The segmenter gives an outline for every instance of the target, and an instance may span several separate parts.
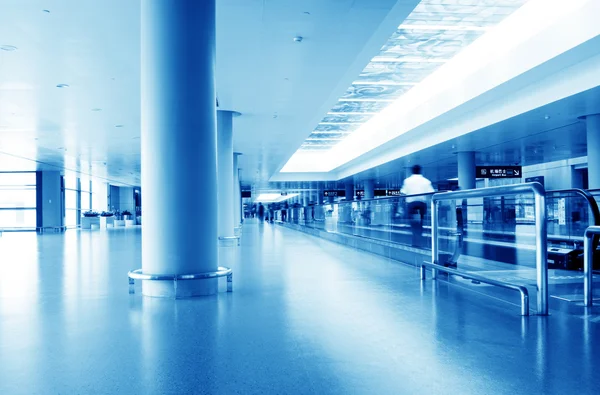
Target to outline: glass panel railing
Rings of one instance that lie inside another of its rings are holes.
[[[460,263],[467,263],[477,259],[491,261],[487,268],[504,268],[504,264],[512,265],[513,269],[519,266],[534,267],[535,233],[534,199],[531,194],[495,196],[454,201],[445,201],[439,205],[438,212],[441,250],[451,262],[461,235]],[[431,215],[430,194],[419,196],[403,196],[351,201],[345,201],[305,207],[298,205],[287,209],[286,222],[326,231],[429,250],[431,245]],[[546,191],[546,203],[548,238],[548,246],[560,250],[565,254],[580,250],[583,242],[583,234],[587,226],[595,224],[595,215],[587,199],[575,190]],[[424,201],[425,211],[421,222],[420,212],[414,213],[411,209],[414,201]],[[479,261],[476,269],[484,268]],[[277,219],[282,220],[279,213]],[[418,224],[422,226],[420,233]]]

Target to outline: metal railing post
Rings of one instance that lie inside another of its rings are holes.
[[[432,249],[432,261],[435,265],[439,263],[439,242],[438,238],[439,234],[438,225],[438,202],[432,199],[431,204],[431,227]],[[437,276],[437,270],[432,267],[432,279],[436,280]]]
[[[535,220],[536,242],[536,262],[537,294],[537,306],[538,314],[543,315],[548,315],[548,284],[547,241],[546,205],[545,200],[545,193],[542,186],[533,189],[535,197]]]
[[[584,233],[584,306],[589,307],[593,306],[593,257],[594,253],[593,242],[593,236],[600,233],[600,226],[589,226]]]
[[[433,270],[437,270],[448,273],[447,274],[460,276],[466,279],[471,279],[480,282],[520,292],[521,296],[521,315],[525,316],[529,316],[529,301],[528,290],[525,286],[508,283],[501,281],[483,277],[474,273],[470,273],[455,269],[448,268],[437,264],[427,262],[423,262],[421,265],[422,275],[424,275],[425,267],[429,267]]]

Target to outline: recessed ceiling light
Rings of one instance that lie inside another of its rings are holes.
[[[2,50],[12,52],[10,51],[14,51],[18,48],[16,46],[10,45],[1,45],[0,48]]]
[[[68,84],[60,83],[62,84],[57,84],[56,87],[59,88],[68,88],[69,86]]]
[[[299,43],[303,41],[303,37],[301,36],[295,36],[293,39],[293,41]]]
[[[97,112],[102,111],[102,109],[100,108],[93,108],[92,111]]]
[[[545,115],[544,118],[546,120],[550,119],[550,116],[549,115]]]
[[[120,124],[115,125],[116,128],[121,128],[125,126],[121,124]]]
[[[46,9],[41,10],[45,13],[50,13],[50,10]]]
[[[311,15],[311,13],[307,11],[305,11],[304,14],[307,15]]]

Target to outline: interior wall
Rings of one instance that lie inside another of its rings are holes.
[[[544,185],[546,190],[556,190],[573,188],[578,186],[574,179],[574,167],[587,163],[587,157],[579,157],[570,159],[523,167],[523,183],[526,178],[540,176],[544,176]]]
[[[59,227],[63,225],[64,221],[64,215],[62,207],[61,175],[59,171],[45,171],[43,172],[38,172],[36,177],[37,181],[37,196],[38,194],[37,205],[38,216],[37,227]]]
[[[134,214],[135,212],[134,187],[121,187],[110,185],[109,190],[109,195],[108,202],[111,210],[121,211],[127,210]]]

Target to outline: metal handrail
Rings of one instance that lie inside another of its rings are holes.
[[[168,281],[174,281],[175,292],[177,288],[177,281],[182,280],[194,280],[214,278],[227,276],[227,292],[232,292],[232,269],[227,267],[219,266],[216,271],[191,274],[154,274],[144,273],[141,269],[133,270],[128,272],[129,286],[129,293],[131,294],[135,293],[134,284],[135,286],[135,280]]]
[[[570,189],[552,190],[546,191],[546,194],[565,193],[574,193],[579,195],[583,197],[588,203],[592,212],[594,219],[594,226],[600,226],[600,209],[595,199],[592,194],[585,190],[577,188],[572,188]]]
[[[521,316],[529,316],[529,296],[528,289],[524,286],[504,282],[488,278],[475,274],[469,273],[428,262],[423,262],[421,265],[421,280],[426,280],[426,267],[430,267],[432,271],[437,270],[462,277],[466,279],[474,280],[480,282],[520,292],[521,298]]]
[[[385,196],[374,198],[365,199],[365,198],[349,200],[343,200],[336,203],[341,203],[364,202],[378,201],[382,201],[390,199],[403,199],[412,197],[429,196],[433,196],[436,192],[431,193],[417,194],[411,195],[407,195],[403,194],[396,196]]]
[[[545,200],[546,193],[543,186],[539,182],[534,182],[486,188],[456,191],[434,194],[431,199],[432,243],[432,261],[436,265],[439,261],[438,224],[437,211],[440,201],[496,196],[511,195],[525,193],[533,193],[535,202],[536,257],[537,287],[537,312],[541,315],[548,315],[548,278],[547,245],[546,205]],[[435,268],[432,272],[432,278],[436,278]]]
[[[593,226],[600,226],[600,209],[594,196],[588,191],[582,189],[576,188],[568,189],[546,191],[546,194],[563,193],[573,193],[581,195],[588,203],[594,219]],[[600,238],[597,234],[593,239],[593,243],[594,249],[597,248],[600,243]]]
[[[595,249],[592,242],[594,235],[600,235],[600,226],[589,226],[584,233],[584,306],[592,307],[593,303],[593,256]]]

